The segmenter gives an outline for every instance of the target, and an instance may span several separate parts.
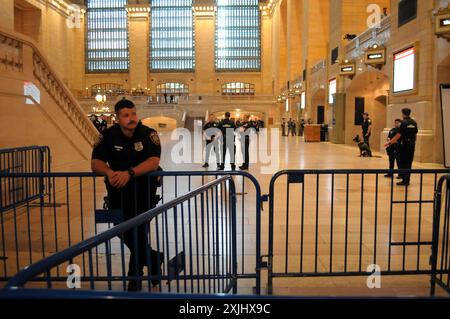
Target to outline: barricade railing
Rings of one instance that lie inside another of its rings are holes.
[[[0,217],[0,255],[4,256],[0,261],[0,281],[5,282],[25,267],[108,229],[124,220],[121,210],[108,208],[107,192],[104,178],[91,173],[9,174],[0,174],[0,180],[7,178],[17,178],[28,179],[43,178],[48,180],[51,187],[49,194],[50,202],[28,200],[20,205],[14,205],[6,215]],[[148,184],[153,185],[156,177],[160,178],[162,186],[158,189],[157,196],[162,197],[160,204],[170,201],[226,174],[231,175],[236,185],[237,243],[237,256],[238,269],[237,276],[240,280],[240,293],[260,293],[261,245],[261,206],[262,198],[259,184],[253,176],[245,172],[175,172],[166,171],[149,174]]]
[[[22,147],[6,149],[0,149],[0,174],[27,173],[49,173],[51,169],[51,159],[49,146],[30,146],[28,147]],[[14,206],[22,204],[30,200],[39,199],[44,200],[44,197],[49,194],[50,186],[48,180],[38,177],[31,179],[26,179],[18,178],[3,178],[0,182],[0,214],[10,209]]]
[[[450,294],[450,213],[450,175],[443,176],[440,180],[439,180],[435,195],[435,200],[433,226],[433,239],[431,263],[431,295],[435,295],[437,285]]]
[[[121,223],[116,226],[29,266],[14,276],[7,284],[7,288],[13,289],[17,287],[38,288],[80,288],[86,290],[127,290],[127,281],[142,283],[146,290],[151,291],[156,288],[159,292],[218,293],[237,292],[236,233],[236,194],[234,182],[230,176],[223,176],[157,207]],[[135,252],[144,249],[143,255],[135,253],[128,257],[124,246],[132,246]],[[137,268],[145,264],[146,274]],[[130,259],[130,267],[126,266],[126,259]],[[132,237],[132,244],[126,240]],[[141,231],[146,234],[142,238]]]
[[[433,200],[432,195],[441,176],[449,173],[449,170],[422,170],[402,171],[380,170],[286,170],[275,174],[270,183],[269,208],[268,292],[272,292],[275,278],[359,276],[367,276],[376,272],[382,275],[425,275],[431,273],[430,260],[432,240]],[[407,186],[396,185],[395,174],[411,174],[411,184]],[[393,178],[385,178],[386,175],[394,174]]]

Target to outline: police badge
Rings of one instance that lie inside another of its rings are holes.
[[[160,145],[160,140],[157,132],[153,131],[150,135],[150,138],[153,143],[158,146]]]
[[[144,148],[142,142],[138,142],[134,143],[134,146],[135,150],[139,152],[143,150]]]

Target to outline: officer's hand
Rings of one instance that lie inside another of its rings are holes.
[[[111,185],[111,186],[116,187],[117,181],[118,172],[112,171],[111,172],[107,174],[107,176],[108,180]]]
[[[114,187],[121,188],[125,187],[131,178],[128,172],[126,171],[122,172],[117,172],[117,175],[116,186]]]

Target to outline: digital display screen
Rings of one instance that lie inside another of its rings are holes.
[[[396,93],[410,91],[414,89],[415,83],[415,54],[416,52],[414,47],[402,51],[394,54],[394,84],[393,92]]]
[[[301,109],[305,109],[306,107],[306,94],[307,93],[303,92],[301,94]]]
[[[288,97],[285,101],[285,111],[288,112],[289,112],[289,99]]]
[[[353,67],[345,67],[341,69],[343,73],[344,72],[352,72],[353,71]]]
[[[337,80],[335,79],[333,79],[329,81],[329,96],[328,100],[329,104],[333,104],[334,103],[334,99],[333,94],[336,94],[337,90]]]

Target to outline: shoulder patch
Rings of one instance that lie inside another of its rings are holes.
[[[96,139],[94,144],[94,148],[97,148],[103,139],[103,135],[101,134],[99,134]]]
[[[150,139],[155,145],[159,146],[161,144],[160,141],[158,133],[156,131],[152,131],[151,133],[150,131]]]

